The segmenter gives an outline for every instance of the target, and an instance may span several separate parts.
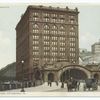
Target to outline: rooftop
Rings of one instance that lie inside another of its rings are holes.
[[[49,7],[41,5],[37,6],[35,5],[31,5],[27,7],[30,8],[38,9],[47,10],[52,10],[63,11],[67,11],[71,12],[69,11],[74,12],[78,12],[78,9],[77,8],[73,9],[69,9],[66,5],[66,8],[55,7],[49,6]]]

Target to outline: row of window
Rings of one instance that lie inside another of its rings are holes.
[[[45,17],[50,17],[48,16],[54,17],[58,17],[58,14],[54,13],[50,14],[52,13],[43,13],[42,15]],[[39,16],[39,12],[33,12],[33,16]],[[69,19],[75,19],[75,15],[69,15]],[[65,18],[65,14],[59,14],[60,19],[61,18]]]
[[[75,57],[75,53],[70,53],[70,57]]]
[[[39,45],[39,41],[33,41],[33,45]],[[65,46],[67,44],[64,42],[60,42],[60,44],[59,42],[60,46]],[[46,41],[42,44],[46,45],[50,45],[50,42]],[[54,46],[52,45],[57,46],[58,43],[56,42],[52,42],[51,45]],[[76,45],[75,44],[73,41],[71,44],[70,42],[70,45],[71,47]]]
[[[75,41],[75,38],[73,37],[69,38],[70,43],[72,41],[76,42]]]
[[[65,41],[66,38],[64,37],[59,37],[60,41]]]
[[[49,25],[44,25],[43,30],[44,28],[44,32],[49,33],[51,28],[51,33],[57,33],[58,31],[57,32],[58,28],[56,25],[53,25],[50,29]],[[38,24],[33,24],[33,32],[35,33],[39,32],[39,28]],[[65,27],[63,26],[62,25],[59,29],[59,33],[64,34],[65,34]],[[70,33],[71,35],[75,35],[74,30],[75,32],[75,27],[72,26],[70,29]]]
[[[39,50],[39,46],[33,46],[33,50]]]
[[[57,51],[58,50],[57,47],[52,47],[52,49],[51,47],[52,51]],[[50,50],[50,47],[44,47],[44,50]],[[60,48],[60,51],[65,51],[65,48]],[[72,50],[75,51],[75,50],[76,49],[72,48],[69,50],[72,51]]]
[[[33,45],[39,45],[39,41],[33,41]]]
[[[75,48],[69,48],[71,49],[69,50],[74,52],[75,50]]]
[[[46,24],[47,25],[44,25],[43,29],[46,30],[50,30],[50,27],[50,26]],[[39,29],[39,28],[38,24],[33,24],[33,29]],[[57,30],[59,28],[55,25],[54,24],[51,28],[53,30]],[[65,27],[64,26],[60,26],[59,30],[65,30]],[[72,28],[71,27],[71,29],[72,29]]]
[[[34,55],[39,55],[39,52],[38,51],[34,51],[33,54]]]
[[[60,42],[60,46],[65,46],[66,45],[65,42]]]
[[[54,17],[58,17],[58,14],[54,13],[50,14],[52,13],[42,13],[43,17],[51,17],[49,16]],[[35,16],[39,16],[39,12],[33,12],[32,15]],[[64,18],[66,16],[63,14],[59,14],[60,19],[61,18]],[[74,16],[73,15],[73,17],[74,17]]]
[[[75,43],[70,43],[70,47],[75,46]]]
[[[46,17],[47,18],[43,18],[43,21],[48,22],[53,22],[53,23],[57,22],[61,23],[65,23],[65,19],[50,18]],[[69,19],[69,23],[71,24],[75,24],[76,22],[76,20],[74,19]],[[41,20],[37,17],[33,17],[33,21],[38,21]]]
[[[35,35],[33,35],[33,39],[39,39],[39,36]]]
[[[45,17],[44,16],[43,21],[48,22],[53,22],[53,23],[57,22],[61,23],[65,23],[65,19],[61,19],[53,18]],[[33,17],[33,21],[40,21],[41,19],[39,17],[35,16]]]
[[[50,21],[50,18],[52,18],[54,22],[55,22],[58,17],[59,17],[59,20],[63,20],[60,22],[64,22],[65,18],[65,15],[63,14],[60,15],[47,13],[43,13],[43,19],[46,21]],[[39,17],[39,13],[38,12],[34,12],[33,15],[33,20],[36,21],[37,21]],[[70,21],[75,20],[75,16],[71,15],[70,17],[69,15],[69,19]]]

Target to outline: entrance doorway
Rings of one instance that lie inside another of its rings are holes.
[[[71,79],[71,77],[78,80],[83,80],[88,78],[87,74],[83,71],[82,70],[73,68],[74,69],[69,69],[63,72],[60,78],[61,82],[63,82],[67,80]]]
[[[48,76],[48,81],[49,81],[53,82],[54,80],[54,74],[53,73],[49,73]]]

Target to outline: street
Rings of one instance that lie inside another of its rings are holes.
[[[42,85],[35,87],[24,88],[25,92],[68,92],[67,87],[66,83],[65,85],[64,83],[64,88],[61,88],[61,83],[58,84],[58,87],[55,82],[53,82],[51,87],[47,85],[49,84],[47,82]],[[7,90],[6,92],[19,92],[22,90],[20,89],[15,89],[11,90]],[[81,83],[79,88],[79,92],[84,92],[83,88],[83,84],[85,83]],[[98,86],[98,90],[96,91],[100,91],[100,86]],[[88,89],[87,91],[89,92]],[[76,92],[78,92],[77,90]],[[74,90],[73,89],[73,91],[74,91]],[[92,90],[91,89],[91,91],[92,91]],[[2,92],[3,92],[3,91],[2,90]],[[94,91],[93,90],[93,92],[94,92]]]

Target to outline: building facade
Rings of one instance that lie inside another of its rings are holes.
[[[92,52],[94,54],[100,54],[100,41],[95,43],[91,46]]]
[[[44,69],[43,68],[45,69],[45,66],[50,63],[52,64],[56,64],[54,63],[65,61],[69,63],[73,63],[78,64],[79,62],[79,44],[78,25],[78,13],[79,13],[77,8],[73,9],[69,9],[68,7],[64,8],[58,8],[60,7],[55,8],[50,6],[49,7],[39,6],[29,6],[26,11],[21,18],[19,22],[16,27],[16,75],[18,80],[20,80],[22,78],[22,74],[24,74],[24,78],[27,80],[32,80],[34,76],[34,73],[37,72],[39,76],[39,72],[34,68]],[[22,59],[24,62],[24,64],[21,63]],[[35,76],[38,80],[40,78],[36,76]],[[23,70],[22,68],[23,65]]]

